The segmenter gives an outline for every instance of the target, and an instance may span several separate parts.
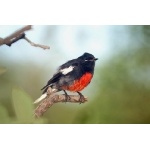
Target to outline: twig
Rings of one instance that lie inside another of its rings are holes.
[[[84,97],[81,102],[80,100],[80,96],[78,95],[69,95],[70,99],[68,100],[67,101],[65,95],[61,94],[63,95],[54,94],[50,95],[49,91],[51,91],[51,90],[50,86],[47,92],[48,94],[48,95],[37,107],[34,112],[34,116],[38,118],[39,117],[43,115],[48,109],[49,108],[54,104],[60,102],[64,102],[79,103],[83,103],[87,102],[87,98]]]
[[[11,45],[21,39],[24,39],[33,46],[38,47],[45,49],[50,49],[50,47],[48,46],[37,44],[36,44],[32,42],[25,36],[25,32],[32,29],[32,26],[30,25],[28,25],[20,29],[12,34],[5,38],[1,38],[0,36],[0,46],[3,45],[11,46]]]
[[[46,49],[50,49],[50,47],[48,46],[43,45],[39,44],[36,44],[31,41],[26,37],[24,37],[25,40],[33,46],[43,48],[45,50]]]

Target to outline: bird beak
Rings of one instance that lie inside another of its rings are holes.
[[[94,61],[98,60],[98,58],[94,58]]]

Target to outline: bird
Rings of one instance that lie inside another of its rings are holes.
[[[83,96],[81,92],[91,81],[93,77],[94,74],[95,62],[99,58],[95,58],[92,54],[85,52],[84,54],[75,59],[70,60],[63,64],[58,68],[56,72],[43,88],[40,90],[43,90],[43,92],[40,98],[39,98],[33,103],[37,103],[41,101],[45,98],[47,97],[47,91],[50,86],[52,89],[52,93],[55,93],[60,91],[64,91],[67,100],[70,98],[66,91],[75,92],[79,93],[80,99],[78,100],[82,100]]]

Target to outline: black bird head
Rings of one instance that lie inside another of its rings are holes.
[[[97,58],[96,58],[91,54],[86,52],[81,56],[77,58],[81,61],[81,62],[83,66],[83,68],[85,71],[93,73],[94,72],[95,62],[95,61],[99,59]]]

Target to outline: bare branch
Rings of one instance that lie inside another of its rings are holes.
[[[23,33],[21,34],[17,36],[15,36],[17,37],[10,40],[11,41],[6,41],[6,45],[8,46],[12,46],[11,45],[19,40],[24,38],[25,36],[25,34]]]
[[[83,103],[87,102],[87,98],[84,97],[81,102],[80,97],[79,95],[69,95],[70,97],[69,101],[68,99],[67,101],[65,95],[52,94],[50,95],[51,88],[49,87],[48,91],[47,92],[48,96],[38,105],[34,112],[34,116],[37,117],[39,117],[43,115],[48,109],[49,108],[54,104],[56,103],[63,102],[79,103]]]
[[[25,40],[33,46],[43,48],[45,50],[46,49],[50,49],[50,47],[48,46],[43,45],[39,44],[36,44],[31,41],[26,37],[24,37]]]
[[[4,38],[0,38],[0,46],[5,44],[9,46],[11,46],[11,44],[23,38],[23,36],[25,36],[24,32],[30,30],[32,26],[30,25],[28,25],[24,27],[10,35],[3,39]]]
[[[50,49],[50,47],[48,46],[37,44],[36,44],[32,42],[25,36],[25,32],[32,29],[32,26],[30,25],[28,25],[24,27],[13,33],[5,38],[1,38],[0,36],[0,46],[3,45],[11,46],[11,45],[21,39],[24,39],[33,46],[35,47],[39,47],[45,49]]]
[[[10,44],[12,39],[13,39],[19,36],[20,35],[21,35],[26,31],[30,30],[32,27],[31,25],[28,25],[24,27],[10,35],[4,39],[4,44]]]

